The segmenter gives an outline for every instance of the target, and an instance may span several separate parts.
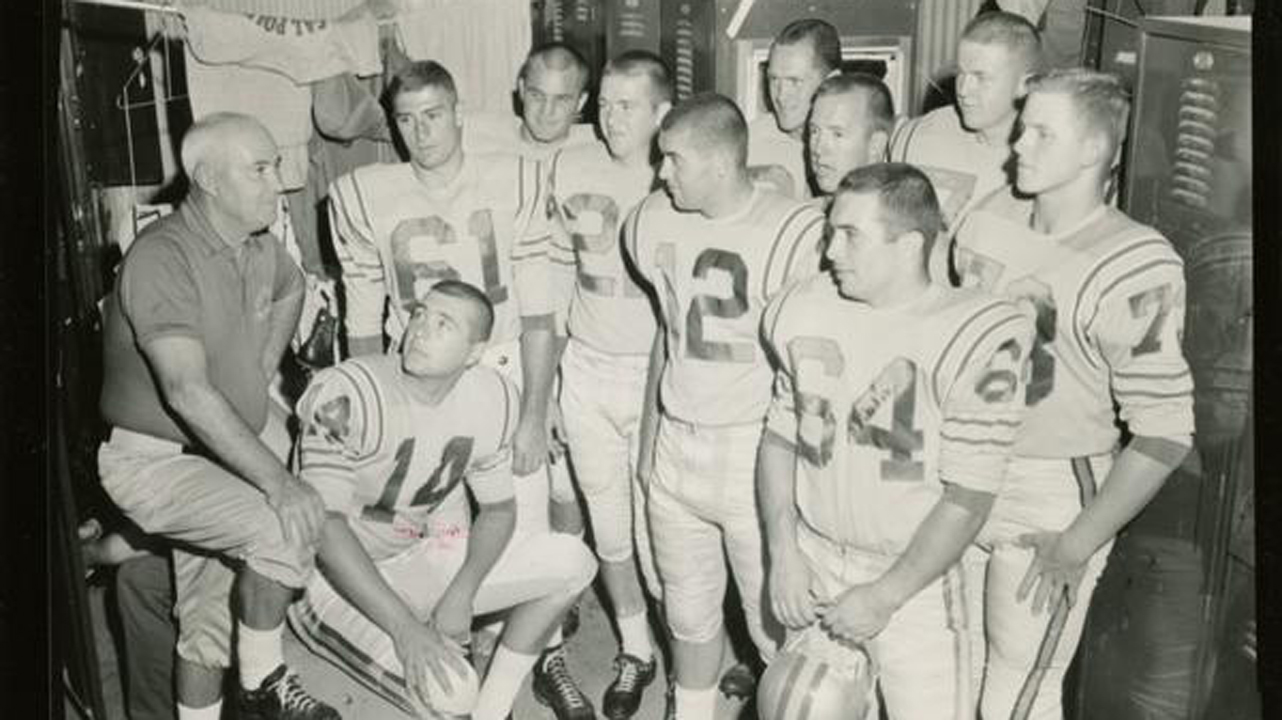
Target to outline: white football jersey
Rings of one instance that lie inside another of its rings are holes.
[[[750,201],[732,216],[710,219],[698,213],[677,211],[665,191],[657,191],[643,200],[625,226],[625,246],[639,272],[653,287],[663,313],[667,360],[659,391],[666,413],[686,422],[707,425],[726,425],[761,421],[770,399],[771,369],[760,342],[759,325],[761,313],[772,297],[792,279],[818,272],[825,219],[817,209],[756,185]]]
[[[299,441],[300,477],[319,492],[328,510],[346,513],[350,527],[374,560],[387,559],[414,545],[423,536],[448,534],[466,538],[471,518],[464,481],[480,502],[498,502],[514,496],[509,449],[519,410],[519,397],[514,386],[495,371],[480,365],[466,371],[447,397],[437,407],[418,402],[409,393],[399,354],[352,359],[318,373],[297,405],[302,428]]]
[[[648,165],[638,168],[622,167],[611,158],[604,143],[598,142],[565,150],[554,158],[549,177],[555,219],[550,263],[557,287],[567,297],[557,305],[566,308],[569,335],[601,352],[613,355],[644,355],[649,353],[656,322],[648,299],[625,264],[621,239],[622,222],[635,205],[650,193],[656,181],[655,170]]]
[[[811,194],[807,179],[804,143],[779,130],[773,115],[766,113],[753,120],[748,127],[748,160],[749,172],[755,182],[768,186],[789,197],[800,199],[810,198]]]
[[[909,163],[918,167],[931,179],[947,223],[952,227],[978,202],[1011,181],[1007,169],[1013,155],[1010,144],[995,146],[985,143],[979,134],[965,131],[956,108],[950,105],[911,119],[900,126],[894,134],[889,154],[892,161]]]
[[[492,340],[496,343],[514,341],[520,336],[520,317],[549,315],[553,312],[547,264],[548,230],[543,172],[538,164],[512,155],[467,155],[458,176],[443,188],[428,188],[419,181],[409,163],[367,165],[337,179],[330,188],[330,215],[336,253],[342,266],[347,308],[345,321],[350,337],[372,337],[385,330],[396,348],[415,304],[441,279],[461,279],[484,290],[494,306],[496,317]],[[384,305],[389,305],[384,325]]]
[[[1108,453],[1116,447],[1120,434],[1115,420],[1119,417],[1134,435],[1188,439],[1193,432],[1192,377],[1181,348],[1185,309],[1185,285],[1182,260],[1160,233],[1104,206],[1073,230],[1058,236],[1047,236],[1030,228],[1033,203],[999,192],[974,210],[958,229],[955,250],[956,267],[964,285],[987,288],[1026,303],[1037,315],[1037,341],[1030,355],[1026,419],[1015,451],[1018,456],[1056,458]]]
[[[899,306],[882,309],[841,297],[830,276],[818,275],[793,285],[773,301],[763,317],[762,332],[778,362],[774,398],[767,421],[768,430],[796,448],[796,499],[802,519],[814,530],[835,543],[886,556],[902,555],[918,526],[940,498],[943,481],[985,493],[997,493],[1002,483],[1023,408],[1020,372],[1032,338],[1032,318],[1011,301],[982,292],[931,285],[920,298]]]

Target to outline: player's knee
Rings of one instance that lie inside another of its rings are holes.
[[[245,557],[245,563],[248,570],[288,588],[299,589],[305,587],[315,569],[315,547],[281,542],[277,544],[267,544],[254,548],[255,552]]]
[[[721,631],[723,620],[719,606],[700,607],[701,603],[682,599],[669,592],[664,597],[664,608],[670,632],[674,638],[683,642],[698,644],[709,642],[715,639]]]
[[[581,539],[568,535],[556,533],[549,537],[549,556],[555,564],[553,571],[566,593],[575,596],[588,586],[596,576],[599,563]]]

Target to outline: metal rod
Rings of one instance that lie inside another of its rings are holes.
[[[78,3],[139,10],[141,11],[177,14],[181,11],[173,5],[148,2],[142,0],[74,0]]]

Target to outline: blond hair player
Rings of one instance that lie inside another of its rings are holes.
[[[1061,681],[1079,640],[1089,600],[1116,532],[1142,509],[1190,449],[1193,429],[1191,374],[1180,347],[1185,309],[1183,262],[1165,238],[1105,204],[1105,189],[1124,137],[1130,102],[1116,77],[1081,69],[1054,72],[1031,82],[1015,148],[1017,192],[996,195],[977,208],[958,230],[956,258],[963,283],[995,290],[1025,303],[1038,319],[1026,390],[1027,414],[1016,443],[1007,484],[980,539],[991,551],[984,599],[988,641],[981,709],[985,717],[1061,717]],[[1130,440],[1120,446],[1119,423],[1127,428]]]
[[[671,106],[673,87],[670,73],[659,57],[636,49],[617,56],[604,67],[599,100],[599,122],[604,142],[565,150],[556,157],[551,170],[552,194],[564,232],[554,235],[554,269],[563,270],[559,286],[568,291],[568,335],[560,365],[562,380],[560,401],[567,441],[592,522],[596,553],[601,562],[601,577],[612,606],[621,646],[615,661],[615,677],[603,697],[602,712],[613,720],[630,717],[638,710],[645,687],[654,679],[656,667],[639,571],[655,598],[662,597],[650,547],[644,491],[636,482],[639,422],[655,321],[649,301],[626,265],[620,240],[623,220],[631,209],[651,192],[656,181],[654,140],[661,120]]]

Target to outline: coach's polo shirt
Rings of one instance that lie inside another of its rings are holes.
[[[241,243],[227,243],[196,204],[188,202],[174,213],[150,225],[131,246],[120,266],[113,293],[106,299],[104,311],[104,381],[99,408],[110,425],[191,445],[197,444],[176,422],[176,415],[164,406],[160,391],[140,348],[156,338],[182,336],[199,340],[205,349],[207,378],[255,433],[261,431],[266,419],[268,381],[261,363],[269,337],[272,303],[303,290],[302,276],[277,239],[267,233],[254,234]]]

